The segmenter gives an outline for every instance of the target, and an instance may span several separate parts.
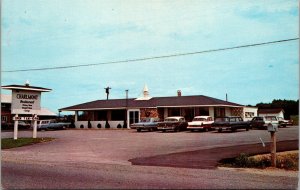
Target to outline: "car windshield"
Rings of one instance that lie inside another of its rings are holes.
[[[139,121],[141,122],[150,122],[150,118],[144,118]]]
[[[268,116],[264,118],[268,121],[276,121],[277,120],[276,117],[272,116]]]
[[[173,118],[166,118],[165,121],[170,121],[174,122],[175,121],[179,121],[177,119]]]
[[[221,122],[228,121],[228,118],[216,118],[216,120],[214,121]]]
[[[206,119],[204,118],[194,118],[193,121],[206,121]]]

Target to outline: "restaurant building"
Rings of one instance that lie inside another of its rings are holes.
[[[184,116],[187,121],[191,121],[196,116],[203,115],[212,116],[213,118],[221,116],[240,116],[247,120],[257,115],[257,108],[251,108],[235,103],[214,98],[202,95],[188,96],[182,96],[181,91],[177,91],[177,96],[163,97],[150,97],[147,86],[145,86],[143,92],[143,96],[138,98],[122,99],[98,100],[84,103],[59,109],[62,111],[75,111],[75,124],[76,128],[129,128],[130,124],[138,122],[141,118],[150,117],[157,117],[162,120],[167,117],[172,116]]]

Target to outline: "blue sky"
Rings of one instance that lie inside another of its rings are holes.
[[[262,102],[270,102],[274,99],[290,99],[297,100],[299,96],[299,40],[268,45],[202,54],[143,61],[54,70],[19,72],[2,72],[10,70],[89,64],[199,51],[281,40],[299,37],[299,13],[298,1],[276,0],[263,1],[229,0],[149,1],[67,0],[3,0],[1,23],[2,36],[1,77],[2,85],[17,84],[24,84],[27,79],[32,86],[39,86],[53,89],[53,91],[43,94],[42,107],[46,107],[55,112],[60,108],[95,100],[107,98],[104,88],[108,86],[112,88],[110,94],[110,99],[125,98],[125,90],[129,88],[129,99],[141,96],[143,87],[147,83],[151,96],[174,96],[179,88],[183,95],[203,95],[224,99],[227,92],[230,101],[244,105]],[[1,93],[9,94],[10,92],[3,89]]]

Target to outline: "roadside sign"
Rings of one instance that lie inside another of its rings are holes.
[[[41,108],[40,104],[41,100],[41,92],[36,91],[18,90],[12,90],[12,114],[39,114],[39,112]]]
[[[15,121],[22,120],[39,120],[39,118],[37,117],[13,117],[14,122]]]

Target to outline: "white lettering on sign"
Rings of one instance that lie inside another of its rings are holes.
[[[39,117],[13,117],[13,120],[39,120]]]
[[[35,91],[17,90],[13,90],[12,93],[12,114],[39,114],[39,113],[41,109],[40,105],[41,97],[41,92]]]
[[[17,94],[17,99],[33,99],[37,100],[38,99],[38,95],[24,94]]]

